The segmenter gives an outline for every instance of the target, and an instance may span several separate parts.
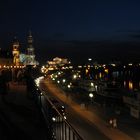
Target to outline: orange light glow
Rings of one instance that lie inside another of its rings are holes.
[[[132,81],[129,81],[129,89],[132,90],[133,90],[133,85]]]
[[[109,72],[108,69],[103,70],[106,72],[104,73],[108,73]]]
[[[99,78],[102,78],[102,73],[99,73]]]

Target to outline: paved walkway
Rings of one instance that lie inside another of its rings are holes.
[[[17,139],[18,140],[28,140],[26,139],[35,140],[47,140],[47,128],[45,124],[45,122],[41,113],[38,106],[35,103],[33,99],[30,99],[27,97],[26,86],[22,84],[23,85],[19,85],[15,83],[10,83],[10,89],[8,94],[4,96],[0,95],[0,139],[3,140]]]
[[[81,106],[75,102],[70,99],[72,98],[67,99],[67,98],[61,89],[58,88],[48,80],[48,82],[46,82],[47,88],[56,96],[61,100],[70,106],[79,114],[92,123],[105,135],[110,139],[113,140],[134,140],[133,138],[124,133],[118,129],[113,129],[109,127],[107,126],[109,125],[93,112],[89,110],[85,110],[81,109]]]

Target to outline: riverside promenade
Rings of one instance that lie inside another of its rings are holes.
[[[84,109],[86,110],[81,109],[81,106],[76,102],[71,99],[70,97],[68,100],[65,93],[64,95],[64,91],[63,91],[58,87],[54,84],[53,83],[50,79],[48,79],[45,81],[44,82],[46,86],[48,91],[55,96],[72,108],[72,109],[80,115],[85,119],[92,123],[97,127],[100,132],[101,132],[110,139],[113,140],[134,140],[134,138],[121,131],[118,129],[113,129],[107,126],[109,125],[100,117],[96,115],[96,113],[92,112],[94,111],[87,109],[89,110]]]
[[[33,98],[29,97],[26,90],[26,86],[25,84],[21,84],[10,82],[9,87],[8,94],[4,95],[0,95],[0,139],[3,140],[12,140],[10,139],[25,140],[29,139],[32,140],[49,140],[48,133],[48,128],[46,124],[42,114],[40,110],[38,105],[35,102]]]

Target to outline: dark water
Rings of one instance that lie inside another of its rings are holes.
[[[140,90],[140,78],[139,73],[136,73],[132,71],[124,71],[126,72],[120,71],[116,71],[111,73],[106,74],[102,73],[101,72],[95,75],[95,78],[98,80],[102,80],[108,82],[110,82],[115,85],[116,84],[117,84],[121,87],[120,88],[124,89],[128,91],[135,91]]]
[[[135,96],[136,91],[138,93],[140,93],[140,77],[139,72],[129,71],[114,71],[109,73],[99,72],[94,75],[94,80],[98,81],[102,81],[100,82],[108,85],[107,87],[103,86],[104,89],[102,91],[102,86],[99,86],[98,84],[98,93],[102,93],[104,94],[100,94],[94,95],[94,99],[95,101],[103,104],[106,103],[106,104],[108,103],[109,105],[113,103],[114,104],[121,104],[123,101],[123,95],[134,96]],[[101,96],[104,95],[106,96]]]

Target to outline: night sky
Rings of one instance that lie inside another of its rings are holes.
[[[100,61],[104,60],[108,60],[110,61],[114,59],[121,60],[139,61],[140,51],[140,0],[106,0],[108,1],[103,0],[1,0],[0,5],[0,48],[6,48],[10,47],[13,37],[17,36],[21,44],[21,49],[26,49],[26,37],[29,30],[31,30],[34,38],[34,44],[36,51],[37,57],[41,60],[46,61],[51,58],[56,56],[72,58],[78,60],[85,59],[89,56],[94,58]],[[38,57],[41,52],[42,57]]]

